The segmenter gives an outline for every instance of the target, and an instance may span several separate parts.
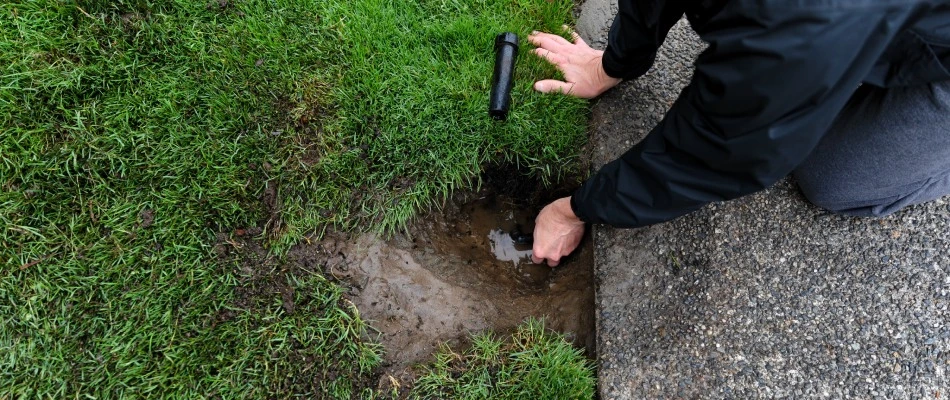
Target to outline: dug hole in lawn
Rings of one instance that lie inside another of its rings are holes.
[[[543,204],[569,193],[570,186],[548,190],[538,181],[509,168],[496,168],[485,173],[483,190],[456,194],[445,206],[413,220],[407,233],[399,233],[388,239],[369,233],[354,236],[332,235],[319,242],[297,245],[290,253],[290,261],[305,267],[325,266],[322,272],[350,290],[349,294],[360,313],[378,333],[384,349],[388,375],[404,375],[413,364],[424,361],[444,343],[454,347],[463,346],[471,333],[490,331],[502,334],[512,330],[529,317],[543,317],[547,328],[563,333],[592,357],[594,353],[594,314],[593,255],[589,241],[556,268],[530,263],[530,244],[517,243],[518,233],[532,232],[534,216]]]

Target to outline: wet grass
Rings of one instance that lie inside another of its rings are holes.
[[[309,148],[321,161],[313,164],[290,157],[285,166],[304,173],[299,180],[285,183],[291,195],[283,212],[289,222],[287,239],[297,237],[302,227],[333,225],[351,227],[370,226],[388,230],[398,229],[420,209],[436,204],[453,191],[474,187],[480,172],[487,164],[517,165],[544,179],[556,180],[561,174],[574,172],[574,161],[582,141],[587,112],[585,102],[563,96],[541,96],[530,89],[535,78],[554,75],[552,69],[522,49],[513,96],[513,108],[506,123],[497,123],[487,118],[487,102],[494,59],[493,38],[500,31],[514,31],[523,39],[531,29],[560,30],[560,24],[570,20],[571,1],[528,0],[506,1],[468,0],[391,1],[367,0],[322,8],[320,31],[331,37],[327,57],[344,62],[329,63],[332,85],[325,94],[331,105],[324,111],[333,114]]]
[[[593,399],[596,382],[593,367],[584,358],[580,350],[574,348],[559,335],[545,330],[542,320],[527,320],[512,336],[502,339],[489,334],[480,334],[473,337],[471,347],[461,355],[445,348],[436,355],[436,359],[416,381],[408,396],[412,398],[427,399]]]
[[[485,112],[491,70],[492,36],[502,30],[552,29],[569,19],[570,2],[557,0],[379,1],[275,0],[215,1],[11,1],[0,3],[0,348],[0,389],[10,397],[201,397],[246,398],[301,396],[342,398],[357,397],[381,359],[376,345],[366,341],[366,327],[336,285],[310,271],[280,272],[283,248],[326,229],[397,229],[418,210],[435,204],[452,191],[473,186],[483,165],[503,160],[522,165],[548,179],[572,168],[586,112],[581,101],[530,93],[530,77],[552,72],[531,57],[521,57],[513,111],[507,124],[492,123]],[[244,236],[256,236],[276,261],[263,276],[281,285],[258,284],[262,271],[248,271],[246,260],[222,257],[214,251],[222,246],[239,246]],[[284,305],[289,292],[296,307],[291,312]]]

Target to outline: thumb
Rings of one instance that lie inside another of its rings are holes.
[[[557,80],[552,80],[545,80],[537,81],[534,85],[534,89],[539,92],[544,93],[556,93],[569,94],[573,90],[574,84],[561,81]]]

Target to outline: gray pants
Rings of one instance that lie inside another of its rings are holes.
[[[861,216],[885,216],[909,205],[925,202],[950,194],[950,81],[916,87],[885,89],[865,85],[858,89],[815,150],[794,173],[800,188],[808,199],[818,206],[838,213]]]

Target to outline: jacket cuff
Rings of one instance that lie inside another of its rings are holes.
[[[629,59],[633,57],[627,57],[627,60],[623,60],[612,50],[609,44],[602,57],[602,66],[606,74],[611,77],[626,80],[632,80],[638,78],[646,73],[653,64],[656,53],[652,53],[638,59]]]
[[[589,219],[581,213],[579,207],[577,203],[577,195],[580,190],[580,188],[570,197],[570,205],[571,209],[575,216],[583,222],[588,223]]]
[[[602,65],[604,70],[607,75],[613,78],[617,78],[626,80],[624,72],[626,71],[622,64],[618,63],[610,50],[604,52],[602,60]]]

